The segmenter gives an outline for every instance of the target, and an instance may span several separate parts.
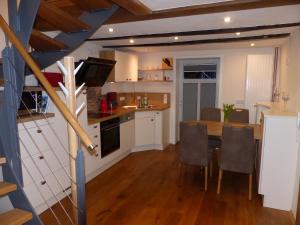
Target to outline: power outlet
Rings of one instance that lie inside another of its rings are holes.
[[[125,97],[120,97],[119,100],[121,101],[125,101]]]
[[[168,104],[168,96],[169,95],[165,94],[163,96],[163,102],[164,104]]]
[[[137,100],[141,100],[141,96],[137,96]]]

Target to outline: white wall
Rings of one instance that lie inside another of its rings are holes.
[[[151,85],[139,84],[134,85],[135,90],[143,91],[167,92],[171,93],[171,143],[176,143],[176,135],[175,131],[176,121],[176,83],[179,72],[176,71],[176,60],[182,59],[208,57],[221,57],[221,62],[220,75],[219,106],[221,107],[223,103],[233,103],[243,108],[243,103],[245,99],[246,69],[247,55],[252,54],[274,54],[274,48],[247,48],[245,49],[230,49],[214,50],[192,51],[161,52],[153,53],[145,53],[139,54],[139,67],[161,67],[161,59],[165,57],[174,57],[174,70],[173,79],[176,81],[170,84],[156,83]],[[104,85],[103,91],[107,90],[109,85]],[[121,91],[123,85],[117,84],[120,89]]]
[[[288,92],[290,95],[290,99],[287,105],[287,110],[299,112],[300,110],[300,51],[300,29],[297,29],[291,36],[287,42],[286,41],[282,47],[281,45],[281,72],[280,87],[280,91]],[[294,188],[294,199],[292,212],[295,217],[296,215],[298,199],[299,184],[300,168],[300,164],[298,161],[297,175],[297,181]],[[298,149],[298,155],[300,150],[300,146]],[[298,159],[299,161],[299,156]]]

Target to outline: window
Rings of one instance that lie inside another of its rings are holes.
[[[202,80],[211,79],[216,79],[217,77],[217,65],[213,64],[215,65],[185,65],[184,68],[184,79],[204,79]]]

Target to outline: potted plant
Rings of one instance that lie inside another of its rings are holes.
[[[234,104],[223,104],[224,118],[224,122],[228,122],[229,116],[231,112],[232,112],[234,108]]]

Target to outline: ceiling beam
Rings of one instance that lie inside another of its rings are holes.
[[[159,33],[140,35],[120,36],[116,37],[98,38],[94,38],[88,39],[85,41],[103,41],[120,40],[133,39],[154,38],[159,38],[181,36],[189,36],[204,35],[223,34],[227,34],[239,32],[245,32],[263,30],[277,29],[284,28],[300,26],[300,22],[296,23],[290,23],[282,24],[266,25],[249,27],[227,28],[222,29],[202,30],[193,31],[175,32],[163,33]]]
[[[173,42],[155,43],[141,44],[121,45],[117,45],[103,46],[103,48],[122,48],[143,47],[153,47],[174,46],[194,45],[205,44],[226,43],[240,42],[241,41],[249,41],[262,40],[273,39],[286,38],[290,36],[290,33],[283,33],[281,34],[272,34],[268,35],[252,36],[233,38],[227,38],[211,39],[195,40],[189,41]]]
[[[148,15],[152,13],[152,10],[146,6],[141,2],[138,0],[110,0],[114,3],[118,5],[122,8],[131,13],[129,14],[136,15]]]
[[[196,5],[184,7],[174,8],[170,9],[153,11],[152,14],[144,15],[133,15],[127,12],[126,10],[120,9],[108,20],[107,24],[112,24],[128,22],[149,20],[158,19],[187,16],[205,14],[244,10],[263,8],[290,5],[300,4],[300,0],[231,0],[233,1],[220,2],[216,3]]]

